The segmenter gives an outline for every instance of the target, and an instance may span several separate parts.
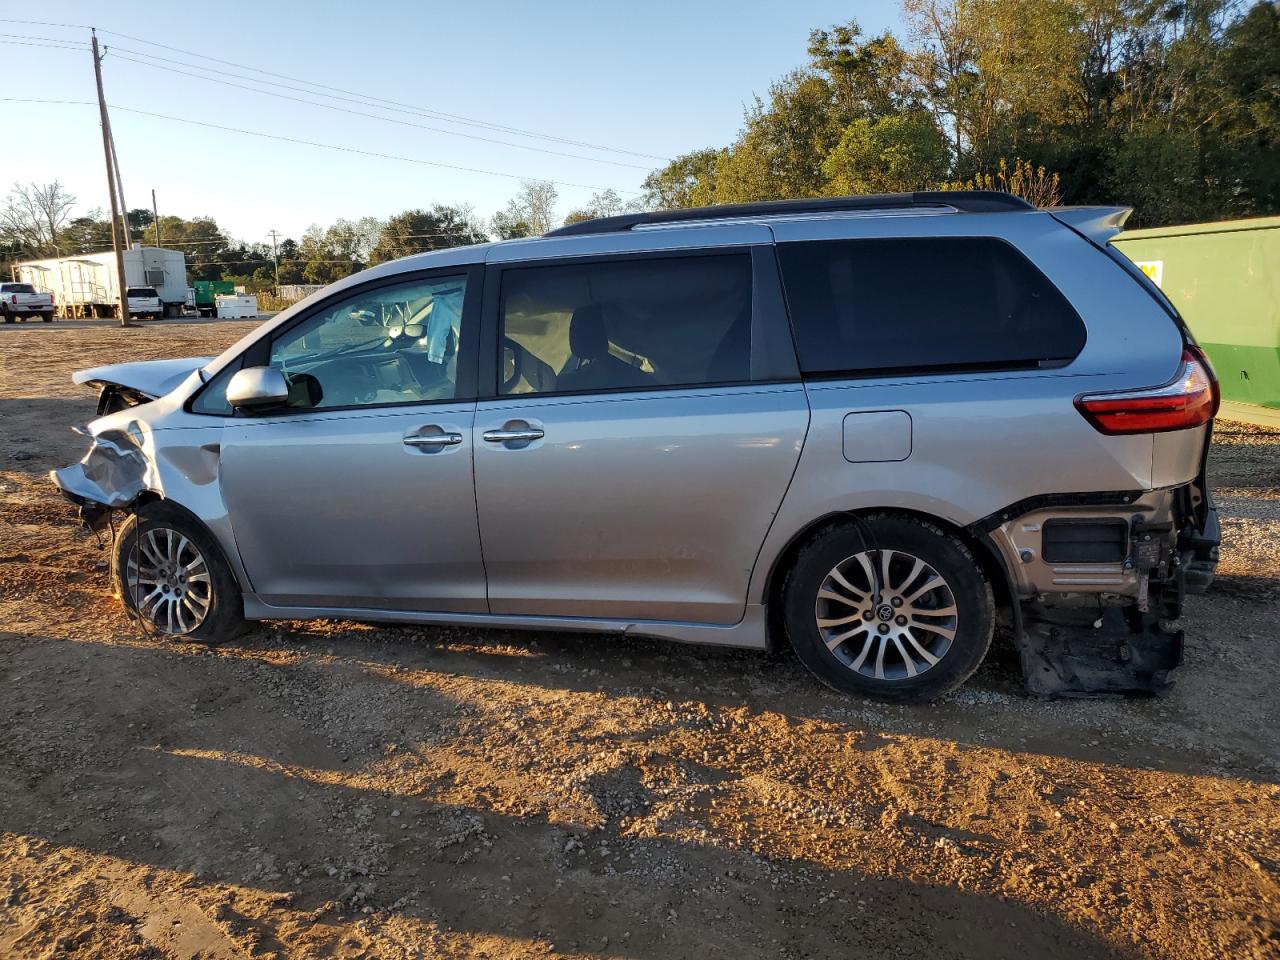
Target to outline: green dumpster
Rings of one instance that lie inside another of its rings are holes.
[[[193,284],[195,295],[195,305],[200,316],[216,316],[216,295],[232,295],[235,291],[235,285],[233,281],[213,280],[195,280]]]
[[[1280,217],[1262,218],[1125,231],[1110,242],[1143,270],[1173,302],[1210,358],[1221,382],[1224,418],[1280,426]]]

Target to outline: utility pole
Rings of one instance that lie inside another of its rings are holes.
[[[269,233],[272,239],[273,259],[275,279],[275,295],[279,298],[279,264],[277,250],[277,241],[278,231],[272,229]]]
[[[107,180],[111,201],[113,246],[116,263],[118,285],[120,320],[121,327],[130,327],[124,261],[119,232],[119,210],[117,200],[117,185],[114,174],[111,144],[111,135],[102,82],[101,63],[96,32],[92,31],[92,51],[102,131]]]
[[[153,222],[155,229],[155,243],[157,247],[161,247],[161,242],[160,227],[158,217],[158,208],[156,202],[156,197],[155,190],[152,188],[151,193],[153,204]]]
[[[128,220],[128,208],[124,196],[119,162],[114,141],[114,136],[112,132],[110,138],[113,168],[115,172],[115,180],[119,196],[121,219],[121,228],[125,241],[125,249],[133,249],[134,245]]]

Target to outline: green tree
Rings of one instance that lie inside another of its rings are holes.
[[[291,238],[287,238],[278,243],[276,252],[279,266],[279,283],[284,284],[300,284],[305,282],[303,275],[303,263],[299,256],[299,246],[297,241]]]
[[[621,215],[626,208],[619,195],[612,188],[594,193],[585,205],[570,212],[563,221],[565,225],[581,222],[588,220]]]
[[[715,169],[717,161],[724,151],[708,148],[677,157],[664,167],[649,174],[643,182],[642,202],[648,209],[676,209],[710,205],[716,201]]]
[[[130,237],[133,242],[154,245],[154,229],[148,234],[148,229],[154,222],[154,215],[152,211],[144,208],[136,208],[129,211],[126,216]]]
[[[494,216],[491,221],[493,230],[501,239],[541,235],[552,229],[556,222],[555,209],[559,193],[551,181],[524,180],[519,193],[509,201],[507,208]]]
[[[392,218],[385,224],[369,257],[369,263],[374,264],[423,252],[484,242],[488,240],[487,235],[474,224],[474,218],[468,208],[437,204],[426,210],[418,209],[406,211]]]
[[[842,126],[857,120],[872,121],[920,106],[920,92],[910,70],[911,56],[890,32],[863,41],[863,32],[857,21],[851,20],[824,30],[812,30],[809,41],[810,68],[828,80],[834,118]]]
[[[885,116],[873,121],[863,119],[855,120],[845,128],[840,141],[823,162],[822,168],[829,192],[836,195],[911,191],[931,188],[946,178],[950,158],[944,133],[927,113],[917,110],[913,112]]]
[[[535,231],[530,222],[518,213],[510,210],[496,212],[491,220],[491,229],[500,241],[535,236]]]
[[[791,197],[821,196],[826,190],[821,163],[839,140],[840,129],[831,112],[832,90],[825,78],[809,71],[796,71],[771,86],[768,105],[759,99],[748,115],[743,135],[716,163],[716,200],[723,203],[744,202]]]
[[[314,223],[304,234],[298,246],[298,259],[302,261],[302,277],[305,284],[327,284],[350,275],[362,267],[353,255],[357,242],[348,232],[332,227],[324,229]]]
[[[112,233],[109,220],[103,216],[101,211],[96,209],[83,216],[74,218],[63,228],[59,243],[61,255],[68,256],[99,252],[112,249]]]
[[[811,33],[808,65],[781,78],[748,113],[736,142],[681,157],[651,174],[644,184],[649,206],[682,206],[924,186],[989,183],[1071,203],[1128,203],[1135,206],[1134,225],[1268,213],[1280,208],[1280,4],[1262,0],[1245,9],[1235,0],[903,0],[906,42],[888,33],[867,39],[854,21]]]
[[[1280,4],[1259,2],[1224,32],[1222,53],[1215,64],[1215,80],[1220,86],[1221,109],[1210,120],[1216,141],[1213,151],[1214,167],[1231,173],[1225,178],[1225,188],[1232,198],[1231,209],[1245,216],[1280,210]]]

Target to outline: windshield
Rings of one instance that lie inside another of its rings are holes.
[[[31,284],[21,283],[5,283],[0,286],[0,292],[7,293],[16,293],[33,294],[36,292]]]

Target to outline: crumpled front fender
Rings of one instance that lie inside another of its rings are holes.
[[[86,455],[77,463],[50,472],[51,479],[67,499],[81,506],[98,506],[110,509],[123,509],[133,504],[144,491],[158,487],[153,460],[144,449],[145,440],[142,435],[119,429],[108,429],[98,433]]]

